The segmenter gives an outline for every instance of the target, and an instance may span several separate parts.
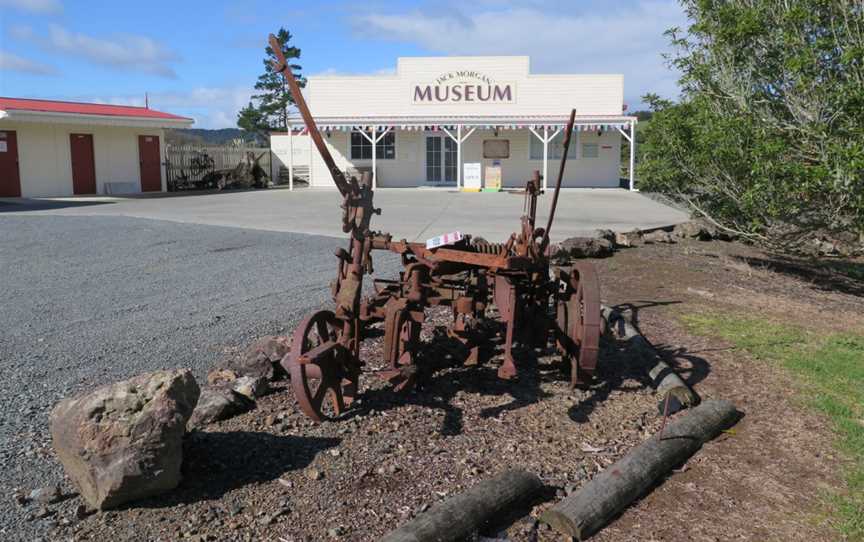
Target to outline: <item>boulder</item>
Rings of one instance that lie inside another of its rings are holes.
[[[56,405],[50,414],[50,430],[55,451],[69,476],[86,502],[93,508],[101,510],[116,507],[126,502],[167,492],[179,484],[182,459],[182,441],[187,422],[199,398],[200,390],[191,372],[185,369],[148,373],[63,400]]]
[[[612,255],[614,250],[613,243],[608,240],[603,238],[574,237],[567,239],[560,244],[559,251],[562,252],[572,258],[600,258]]]
[[[202,391],[196,407],[188,423],[188,429],[200,428],[210,423],[222,420],[244,413],[254,407],[254,402],[227,387],[206,387]]]
[[[217,369],[233,371],[237,378],[244,376],[263,377],[271,380],[283,375],[282,369],[278,362],[290,351],[290,338],[282,336],[265,336],[255,341],[238,357],[222,362]]]
[[[673,235],[680,238],[687,238],[698,239],[704,241],[710,241],[716,234],[716,228],[709,226],[703,222],[694,220],[676,225],[673,230]]]
[[[674,236],[669,232],[662,230],[654,230],[654,231],[643,233],[642,237],[642,241],[646,244],[663,243],[675,243],[676,241]]]
[[[235,380],[232,384],[232,390],[237,393],[246,397],[254,401],[256,399],[266,394],[269,390],[268,380],[263,377],[258,377],[244,376]]]
[[[613,230],[609,229],[596,229],[594,237],[600,239],[604,239],[614,244],[616,238],[616,234]]]

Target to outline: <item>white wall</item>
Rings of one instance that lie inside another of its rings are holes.
[[[104,185],[108,182],[133,183],[140,192],[140,170],[138,140],[138,135],[154,135],[160,138],[160,159],[164,161],[165,153],[165,137],[162,129],[63,124],[31,123],[16,123],[0,121],[0,129],[16,131],[17,137],[22,197],[33,197],[72,196],[73,192],[70,141],[70,133],[93,134],[93,140],[97,190],[100,194],[105,193]],[[167,189],[164,168],[160,167],[162,179],[162,190]]]
[[[621,115],[623,102],[623,76],[619,74],[585,75],[529,74],[529,58],[523,57],[399,57],[396,74],[381,76],[310,76],[304,93],[314,116],[334,117],[347,116],[370,116],[485,115],[552,115],[565,116],[575,107],[578,115]],[[475,71],[489,77],[493,83],[513,83],[515,90],[514,103],[481,103],[476,101],[455,103],[413,103],[414,86],[418,84],[434,84],[436,79],[444,74],[461,71]]]
[[[621,135],[616,131],[607,131],[598,136],[596,132],[577,132],[570,145],[577,145],[577,157],[568,159],[562,187],[619,187]],[[396,144],[396,160],[377,159],[378,178],[377,187],[409,187],[425,185],[425,137],[433,134],[425,132],[397,130],[395,134]],[[530,138],[535,137],[528,129],[516,130],[500,130],[497,139],[510,139],[510,158],[500,160],[504,187],[523,187],[535,170],[543,171],[543,160],[530,160]],[[295,152],[295,165],[308,164],[311,149],[312,166],[312,187],[334,188],[328,171],[313,145],[310,150],[310,138],[306,136],[294,136]],[[338,167],[343,170],[360,167],[371,167],[371,159],[350,161],[349,132],[336,131],[323,138]],[[492,164],[493,160],[482,158],[482,142],[487,139],[496,139],[493,130],[476,130],[462,146],[462,162],[481,162],[484,168]],[[583,143],[598,143],[598,158],[586,158],[582,156],[581,147]],[[551,189],[557,177],[559,159],[550,159],[548,165],[548,183]],[[287,135],[272,134],[271,141],[276,156],[275,148],[287,147]],[[448,137],[442,132],[437,132],[443,137]]]

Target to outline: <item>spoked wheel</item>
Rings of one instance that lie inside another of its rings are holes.
[[[559,347],[570,362],[571,368],[571,387],[587,383],[593,376],[597,364],[601,331],[601,307],[599,282],[594,267],[586,262],[577,262],[569,273],[561,273],[562,290],[559,294],[556,317]]]
[[[343,329],[343,322],[337,319],[333,312],[324,310],[316,312],[305,318],[294,332],[291,352],[283,364],[290,375],[292,387],[301,409],[308,417],[317,422],[332,419],[342,414],[356,394],[359,378],[359,370],[351,352],[339,342]]]

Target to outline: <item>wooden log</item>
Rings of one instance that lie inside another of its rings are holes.
[[[620,312],[606,305],[602,305],[601,312],[607,327],[613,335],[627,343],[632,349],[638,353],[647,366],[647,372],[654,388],[665,400],[667,396],[677,401],[678,405],[673,405],[669,412],[674,412],[683,407],[690,407],[699,403],[699,397],[669,365],[662,359],[653,346],[630,321],[623,316]]]
[[[589,537],[622,511],[635,499],[643,494],[660,478],[676,466],[685,462],[706,442],[712,439],[739,419],[740,415],[731,402],[720,400],[708,400],[664,428],[662,435],[655,435],[632,450],[623,458],[597,475],[577,492],[569,496],[545,512],[540,519],[556,530],[579,540]]]
[[[380,542],[444,542],[464,540],[484,526],[508,514],[519,505],[528,502],[542,490],[544,485],[537,476],[522,470],[515,469],[506,471],[442,502],[437,504],[407,523],[382,538]]]

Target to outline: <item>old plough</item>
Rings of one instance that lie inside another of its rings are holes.
[[[438,246],[393,239],[391,235],[370,229],[371,218],[382,211],[374,207],[371,174],[348,178],[336,165],[325,144],[276,38],[270,35],[270,43],[278,59],[273,69],[284,75],[309,134],[343,198],[343,231],[349,236],[347,249],[337,248],[338,274],[331,286],[336,309],[316,311],[305,318],[294,332],[291,352],[283,361],[301,409],[309,418],[320,422],[340,415],[358,395],[363,362],[360,358],[360,343],[368,334],[369,325],[383,322],[385,370],[377,372],[399,391],[409,390],[416,382],[421,329],[428,307],[450,307],[453,318],[448,335],[464,344],[467,364],[477,363],[482,335],[478,331],[491,305],[495,307],[505,327],[503,361],[497,374],[507,380],[517,376],[517,361],[513,356],[514,340],[533,348],[545,348],[553,340],[570,366],[572,386],[588,382],[596,367],[601,326],[600,286],[593,266],[581,261],[568,268],[550,269],[550,234],[562,181],[576,111],[571,112],[563,143],[564,148],[546,228],[536,226],[536,207],[541,184],[537,171],[525,186],[526,214],[522,217],[520,230],[503,243],[492,243],[466,235],[449,244]],[[397,280],[373,279],[374,295],[363,298],[363,278],[373,272],[372,250],[384,250],[399,254],[404,268]]]

